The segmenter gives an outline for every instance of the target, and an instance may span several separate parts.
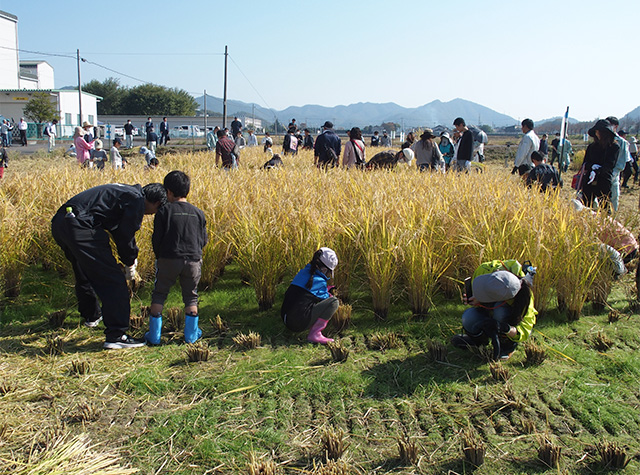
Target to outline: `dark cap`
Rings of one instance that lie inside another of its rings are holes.
[[[114,146],[116,143],[121,144],[122,144],[122,139],[118,137],[117,137],[115,138],[114,138],[113,142]]]
[[[326,121],[323,125],[322,127],[326,129],[332,129],[334,126],[332,122],[330,121]]]
[[[608,120],[600,119],[595,123],[593,127],[588,130],[588,135],[592,137],[596,137],[595,132],[598,130],[602,131],[606,130],[610,132],[615,135],[615,130],[614,132],[613,126]]]

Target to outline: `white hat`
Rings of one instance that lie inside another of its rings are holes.
[[[328,268],[331,272],[331,277],[333,277],[333,272],[336,267],[338,263],[338,259],[336,253],[331,249],[327,247],[322,247],[319,249],[323,252],[319,258],[320,262]]]
[[[520,291],[521,285],[520,279],[515,275],[508,271],[497,271],[492,273],[481,275],[475,278],[472,283],[472,289],[473,295],[478,301],[483,303],[496,302],[500,302],[514,298],[516,294]]]
[[[148,150],[145,146],[141,146],[139,150],[139,153],[141,154],[145,154],[149,151]]]
[[[404,160],[407,164],[411,164],[415,156],[414,152],[410,148],[406,148],[402,150],[402,152],[404,156]]]

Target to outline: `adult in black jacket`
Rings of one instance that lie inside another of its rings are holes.
[[[534,184],[536,184],[540,187],[540,191],[544,192],[548,189],[555,189],[562,184],[561,183],[557,170],[544,162],[544,157],[540,151],[535,151],[531,153],[531,158],[534,168],[526,175],[526,183],[529,188]]]
[[[160,183],[150,183],[143,188],[139,185],[109,184],[94,187],[78,194],[61,206],[52,220],[52,235],[72,265],[75,277],[75,287],[79,311],[87,326],[96,327],[102,318],[106,327],[104,348],[115,349],[143,346],[145,342],[133,339],[126,334],[129,325],[130,303],[126,280],[133,280],[138,250],[134,235],[140,228],[144,214],[154,214],[166,201],[166,191]],[[121,262],[126,266],[124,275],[111,250],[109,235],[113,238]],[[99,297],[102,307],[98,303]]]
[[[326,121],[323,126],[323,133],[318,136],[315,141],[314,150],[315,163],[320,167],[332,167],[337,166],[341,151],[341,140],[333,130],[333,123],[329,121]]]
[[[473,134],[468,128],[463,118],[459,117],[454,120],[453,124],[456,129],[461,135],[457,148],[456,160],[457,162],[457,169],[460,171],[469,171],[473,153]]]
[[[160,135],[159,141],[158,145],[166,145],[169,139],[169,125],[167,119],[167,117],[163,117],[163,120],[160,124],[160,129],[159,127]]]
[[[612,125],[606,120],[598,120],[594,126],[587,133],[594,138],[594,142],[587,147],[583,163],[584,169],[584,174],[582,180],[582,200],[586,206],[594,206],[597,198],[599,206],[606,206],[610,200],[611,194],[611,184],[613,176],[613,169],[616,163],[619,152],[619,146],[616,142],[615,137],[615,132]]]

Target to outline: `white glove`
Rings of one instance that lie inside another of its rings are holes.
[[[589,176],[588,184],[590,184],[595,180],[596,176],[596,175],[595,171],[591,171],[590,175]]]
[[[593,169],[591,170],[597,170],[601,168],[601,166],[597,164],[593,164],[591,168]]]
[[[129,281],[134,280],[137,274],[136,270],[137,264],[137,258],[131,266],[125,266],[125,279]]]

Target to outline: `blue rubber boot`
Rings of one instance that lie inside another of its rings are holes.
[[[202,335],[202,330],[198,326],[198,322],[199,318],[198,315],[185,315],[185,325],[184,334],[186,343],[195,343]]]
[[[152,315],[150,316],[149,325],[149,331],[145,333],[145,339],[149,344],[154,345],[160,345],[161,340],[162,316],[163,315],[159,314],[154,316]]]

